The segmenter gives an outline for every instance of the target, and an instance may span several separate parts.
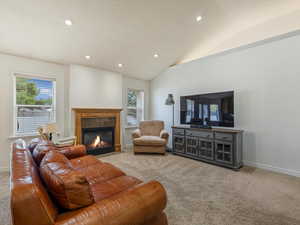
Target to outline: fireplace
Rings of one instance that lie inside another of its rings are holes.
[[[115,147],[114,143],[115,135],[114,129],[115,125],[115,118],[113,117],[103,117],[99,118],[95,117],[88,117],[84,118],[81,118],[81,123],[82,127],[81,136],[82,140],[81,143],[85,145],[87,148],[87,153],[95,155],[108,153],[114,151],[114,147]]]
[[[78,144],[84,144],[87,148],[87,153],[96,155],[111,152],[121,152],[120,121],[120,113],[121,109],[115,109],[81,108],[73,108],[75,115],[75,132],[76,140]]]
[[[87,153],[95,155],[108,153],[110,152],[114,152],[114,127],[98,127],[96,128],[82,128],[82,144],[86,145],[87,149]]]

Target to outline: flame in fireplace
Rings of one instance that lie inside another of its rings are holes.
[[[94,149],[95,148],[104,147],[108,144],[106,142],[102,140],[100,136],[97,136],[92,145]]]
[[[100,136],[97,136],[93,144],[94,147],[96,147],[101,143],[101,139]]]

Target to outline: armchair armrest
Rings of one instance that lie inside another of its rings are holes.
[[[169,136],[168,132],[166,130],[162,130],[160,133],[160,137],[164,139],[168,140]]]
[[[58,148],[58,151],[63,154],[69,159],[77,158],[78,157],[85,156],[87,154],[86,149],[87,148],[83,145],[76,145],[74,146],[64,147]]]
[[[132,137],[133,139],[141,137],[141,130],[139,129],[138,129],[134,130],[134,132],[132,133]]]
[[[133,188],[107,199],[97,202],[90,206],[79,210],[59,215],[56,221],[55,225],[74,225],[78,224],[93,225],[107,224],[122,225],[141,225],[161,214],[165,207],[167,201],[165,189],[163,187],[158,181],[152,181],[148,183],[139,185]]]

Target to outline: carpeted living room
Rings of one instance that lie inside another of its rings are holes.
[[[300,225],[300,155],[297,140],[300,129],[299,89],[300,27],[300,2],[296,0],[243,0],[133,1],[81,0],[29,0],[25,2],[14,0],[2,0],[0,10],[0,103],[0,225],[203,225]]]

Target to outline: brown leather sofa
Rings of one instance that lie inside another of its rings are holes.
[[[68,158],[70,159],[79,157],[84,156],[87,154],[86,147],[83,145],[79,145],[66,147],[62,147],[62,148],[54,146],[53,142],[43,140],[38,138],[34,138],[36,139],[31,140],[27,147],[32,154],[34,158],[36,163],[39,165],[45,155],[50,151],[57,151],[63,154]]]
[[[13,144],[12,148],[11,163],[11,208],[12,220],[14,225],[104,225],[168,225],[166,216],[163,211],[167,203],[166,193],[162,185],[156,181],[152,181],[145,183],[136,178],[127,175],[119,169],[108,163],[104,163],[92,156],[88,155],[77,157],[78,151],[72,156],[72,151],[64,149],[57,150],[51,143],[48,145],[39,143],[34,147],[26,146],[21,142]],[[43,158],[37,153],[39,148],[44,153]],[[68,153],[64,155],[64,151]]]
[[[141,121],[139,125],[139,128],[135,130],[132,134],[133,143],[134,149],[134,153],[158,153],[165,154],[169,136],[168,132],[164,130],[164,121],[153,120],[151,121]]]

